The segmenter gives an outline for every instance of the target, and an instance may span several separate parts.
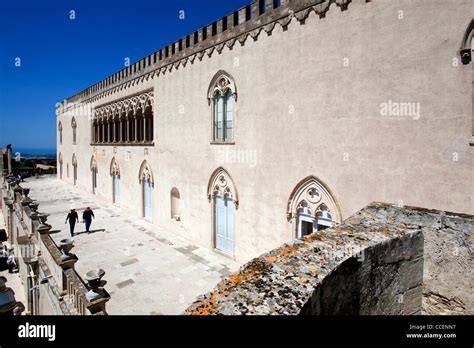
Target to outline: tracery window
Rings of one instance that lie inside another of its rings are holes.
[[[314,232],[331,227],[336,223],[340,223],[341,219],[340,210],[336,202],[331,193],[323,183],[313,176],[311,176],[302,180],[295,188],[290,196],[288,203],[287,216],[288,220],[292,225],[294,238],[301,238]]]
[[[128,97],[115,102],[100,106],[95,109],[91,125],[92,143],[95,145],[105,145],[109,144],[120,145],[128,145],[132,144],[139,145],[143,144],[148,146],[153,145],[154,132],[153,127],[153,120],[154,116],[153,111],[154,104],[153,91],[150,91]]]
[[[224,71],[219,71],[212,80],[208,90],[208,100],[212,107],[212,142],[217,143],[233,143],[234,139],[234,103],[237,99],[237,92],[235,84],[232,77]]]

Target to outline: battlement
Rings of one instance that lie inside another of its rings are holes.
[[[295,16],[300,22],[305,20],[311,10],[314,10],[322,19],[333,2],[344,11],[352,0],[253,0],[251,3],[174,42],[122,69],[84,90],[65,100],[68,104],[84,102],[112,88],[120,86],[136,79],[143,78],[152,73],[169,67],[178,66],[183,59],[191,58],[193,62],[195,58],[202,59],[206,51],[211,55],[215,47],[220,54],[226,43],[230,50],[236,40],[242,38],[242,45],[249,32],[255,40],[263,28],[269,36],[278,21],[284,29]]]

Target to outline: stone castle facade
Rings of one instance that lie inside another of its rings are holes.
[[[378,201],[474,214],[474,162],[473,77],[471,57],[474,9],[470,0],[371,1],[361,0],[258,0],[121,70],[57,105],[58,178],[116,204],[181,237],[244,261],[299,237],[341,222],[372,201]]]

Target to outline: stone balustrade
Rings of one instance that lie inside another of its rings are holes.
[[[28,197],[29,190],[22,188],[19,181],[13,177],[9,176],[4,178],[2,193],[3,202],[2,207],[6,222],[9,239],[13,246],[21,277],[26,288],[26,294],[28,301],[28,312],[35,315],[40,314],[78,314],[82,315],[97,314],[106,314],[106,302],[111,298],[106,290],[100,287],[96,289],[97,295],[92,301],[85,295],[93,289],[75,272],[74,265],[78,260],[77,256],[69,252],[73,242],[69,240],[60,241],[69,247],[58,246],[49,234],[52,226],[47,223],[48,214],[38,213],[38,203]],[[64,301],[65,297],[72,301]]]

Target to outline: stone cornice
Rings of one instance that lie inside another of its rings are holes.
[[[272,0],[266,0],[266,12],[260,16],[258,12],[258,1],[254,0],[250,6],[251,12],[251,20],[245,20],[245,7],[161,49],[129,66],[111,75],[98,83],[65,100],[63,104],[58,102],[56,113],[60,114],[73,108],[76,103],[95,102],[103,98],[148,80],[171,72],[195,63],[197,58],[200,62],[206,56],[210,58],[216,54],[221,54],[226,46],[231,51],[237,42],[243,47],[250,36],[255,42],[263,31],[270,37],[277,24],[285,30],[294,18],[302,25],[312,11],[320,17],[324,19],[331,5],[335,4],[342,10],[346,10],[353,0],[281,0],[281,6],[275,9],[271,8]],[[233,14],[238,12],[239,18],[239,25],[233,26]],[[223,22],[225,18],[227,22],[227,29],[223,32]],[[217,34],[211,35],[215,28]],[[193,44],[195,37],[199,40]],[[372,0],[364,0],[368,3]]]

